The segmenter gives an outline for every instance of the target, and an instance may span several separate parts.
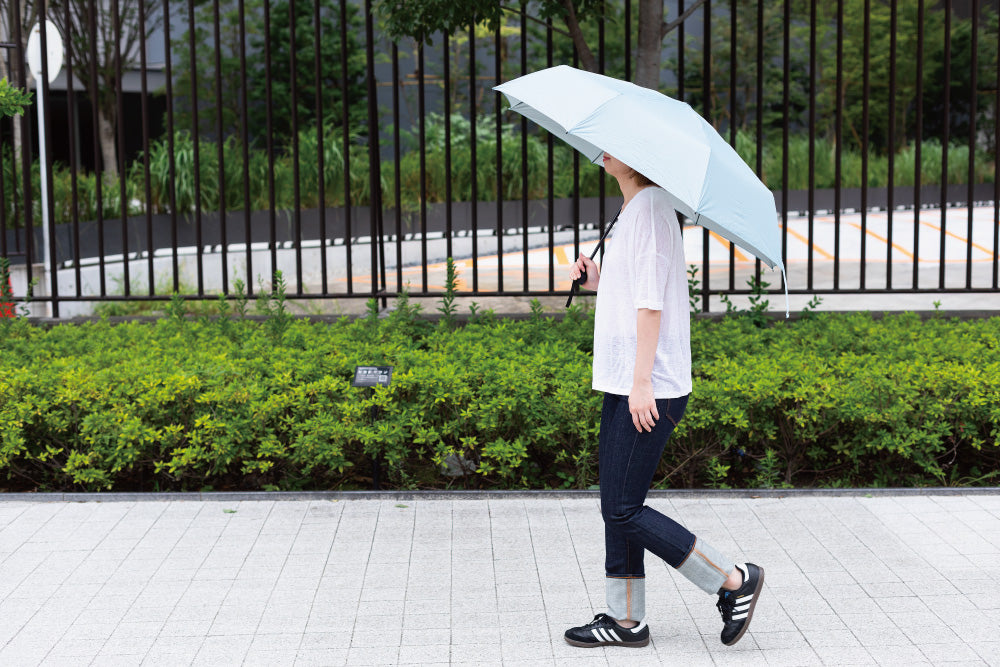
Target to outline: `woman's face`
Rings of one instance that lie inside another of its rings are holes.
[[[615,178],[626,177],[630,175],[632,171],[632,169],[616,158],[605,152],[603,156],[603,165],[607,173]]]

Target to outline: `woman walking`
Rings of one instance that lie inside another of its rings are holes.
[[[639,173],[605,152],[604,169],[617,180],[625,201],[603,262],[603,271],[583,254],[570,269],[574,281],[586,273],[582,287],[597,291],[594,344],[593,389],[604,392],[599,443],[601,510],[605,525],[607,613],[598,614],[590,623],[566,630],[565,641],[576,646],[646,646],[650,638],[645,616],[644,551],[649,550],[707,593],[719,595],[717,605],[723,620],[721,639],[725,645],[735,644],[747,631],[764,579],[763,569],[751,563],[736,563],[668,517],[643,504],[668,437],[683,416],[692,387],[687,280],[682,239],[669,194]]]

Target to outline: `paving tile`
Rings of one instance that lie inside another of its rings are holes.
[[[434,645],[410,646],[404,646],[400,648],[398,659],[398,664],[403,665],[413,665],[446,664],[450,663],[450,655],[451,647],[447,644],[436,644]]]
[[[597,498],[419,499],[398,503],[392,500],[302,501],[69,503],[0,505],[0,664],[12,657],[38,665],[96,659],[107,664],[254,664],[346,665],[387,664],[607,665],[678,664],[999,664],[1000,643],[983,639],[1000,633],[1000,597],[982,595],[991,585],[981,572],[1000,557],[1000,494],[996,496],[923,496],[739,498],[656,497],[651,502],[736,557],[765,563],[769,578],[750,632],[734,648],[720,645],[714,601],[654,558],[647,559],[648,610],[653,640],[644,650],[581,649],[564,644],[562,632],[603,608],[603,531]],[[542,628],[526,642],[524,627]],[[571,566],[539,570],[549,562]]]
[[[908,645],[901,646],[870,646],[866,647],[868,651],[879,665],[896,665],[900,666],[911,665],[919,665],[932,664],[916,646]]]
[[[315,667],[344,667],[347,663],[348,649],[300,649],[297,653],[295,663],[296,667],[302,666]]]
[[[977,662],[981,661],[980,655],[970,646],[964,643],[953,642],[951,643],[926,643],[919,646],[921,651],[932,664],[938,664],[956,662]]]

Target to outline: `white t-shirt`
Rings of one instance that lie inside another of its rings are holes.
[[[652,373],[654,398],[675,398],[691,393],[690,322],[687,279],[683,243],[678,222],[668,195],[660,187],[650,186],[638,192],[621,213],[606,243],[596,302],[592,389],[627,396],[632,388],[637,345],[637,310],[643,308],[661,311],[659,338]]]

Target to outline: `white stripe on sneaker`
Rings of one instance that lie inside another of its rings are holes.
[[[618,635],[613,629],[608,629],[607,632],[612,638],[613,636],[613,640],[618,642],[622,642],[621,638]]]
[[[598,642],[600,642],[605,641],[599,630],[599,629],[594,628],[596,629],[592,629],[592,634],[594,635]]]

